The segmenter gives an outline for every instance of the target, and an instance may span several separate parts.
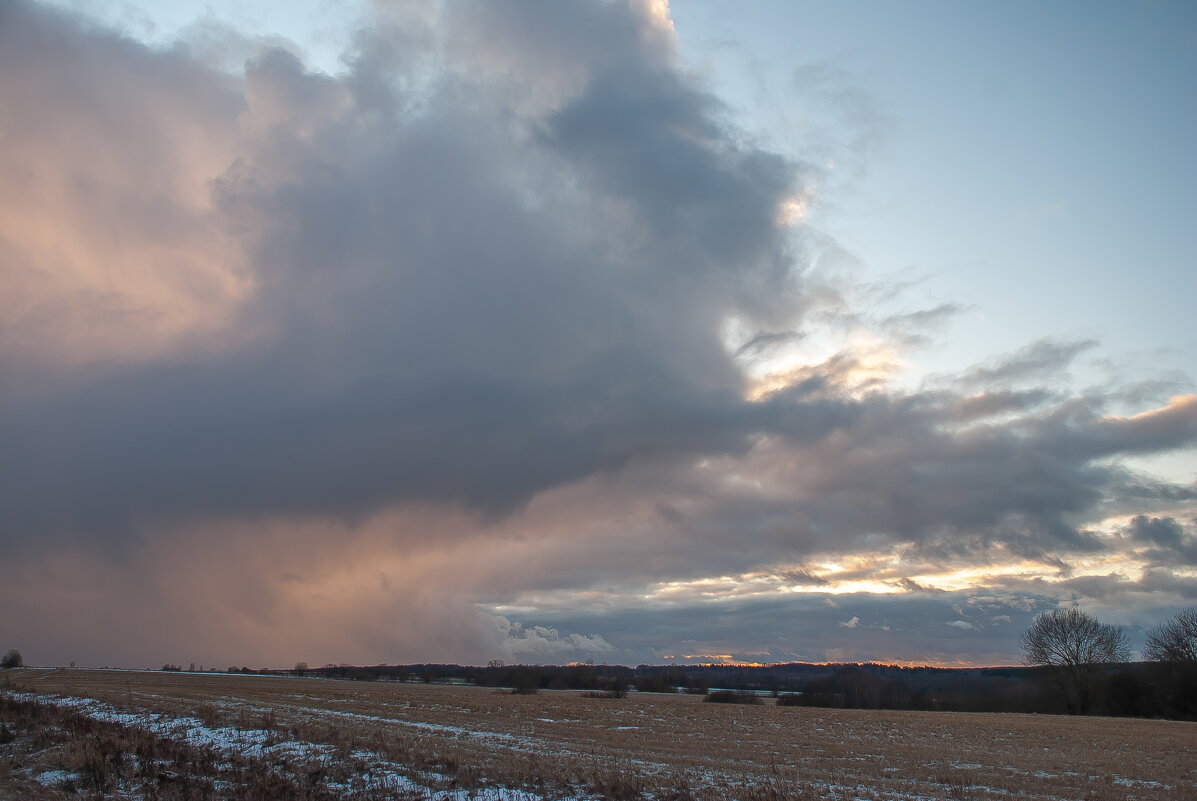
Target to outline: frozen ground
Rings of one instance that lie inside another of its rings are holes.
[[[619,798],[694,799],[823,799],[877,801],[904,799],[1000,799],[1116,801],[1197,799],[1197,725],[1175,722],[937,713],[857,712],[765,706],[729,708],[692,697],[642,695],[622,700],[595,700],[564,692],[521,697],[482,688],[279,679],[250,681],[229,676],[99,676],[68,671],[24,672],[27,680],[7,693],[15,699],[38,698],[104,722],[143,729],[161,737],[212,751],[218,770],[240,757],[299,777],[318,775],[326,798],[539,800]],[[28,776],[51,789],[78,782],[48,761],[30,769]]]

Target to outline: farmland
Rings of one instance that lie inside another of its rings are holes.
[[[22,669],[0,675],[6,735],[0,745],[0,797],[42,799],[77,797],[176,798],[547,799],[558,798],[765,799],[1197,799],[1197,724],[1187,722],[1050,716],[844,710],[703,703],[701,696],[630,693],[626,698],[601,698],[564,690],[525,695],[478,687],[194,673]],[[118,754],[101,756],[103,742]]]

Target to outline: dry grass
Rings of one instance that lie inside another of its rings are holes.
[[[270,730],[280,738],[329,745],[334,756],[325,770],[352,763],[367,751],[421,775],[436,774],[443,785],[469,789],[497,785],[528,789],[550,798],[583,794],[614,799],[800,799],[812,798],[897,799],[1060,799],[1197,801],[1197,723],[1047,716],[864,711],[703,703],[701,696],[630,694],[624,699],[596,699],[579,693],[544,691],[533,697],[468,687],[226,675],[25,669],[7,674],[13,690],[100,699],[121,709],[199,718],[205,725]]]

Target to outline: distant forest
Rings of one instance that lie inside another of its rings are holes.
[[[460,683],[532,693],[542,690],[581,690],[609,697],[621,697],[626,691],[707,694],[711,689],[728,690],[775,697],[780,705],[864,709],[1065,714],[1071,712],[1051,667],[1001,667],[977,668],[905,667],[875,663],[831,664],[792,663],[764,666],[695,665],[691,666],[624,666],[577,664],[561,666],[491,664],[486,667],[432,664],[358,666],[331,665],[310,669],[302,663],[286,673],[350,680]],[[1126,662],[1097,666],[1089,714],[1197,720],[1197,667],[1190,663]],[[283,671],[257,671],[246,668],[230,668],[231,672],[278,673]]]

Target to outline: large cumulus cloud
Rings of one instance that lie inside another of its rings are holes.
[[[488,40],[491,59],[560,47],[559,38],[607,35],[602,46],[573,51],[573,80],[560,85],[552,63],[505,62],[516,73],[496,88],[470,64],[447,67],[408,96],[399,82],[363,71],[387,61],[372,52],[388,44],[367,41],[349,73],[338,78],[309,74],[292,53],[266,49],[236,79],[211,70],[183,50],[156,52],[19,3],[6,9],[6,83],[16,85],[58,51],[82,52],[37,103],[50,109],[17,138],[37,139],[70,116],[79,141],[63,143],[66,174],[42,180],[71,196],[90,226],[125,228],[120,247],[102,241],[78,257],[129,296],[147,280],[177,285],[160,307],[145,299],[135,311],[107,308],[75,287],[57,293],[31,290],[84,315],[106,315],[73,336],[81,348],[91,333],[170,313],[169,304],[192,298],[189,258],[249,286],[242,295],[219,308],[224,347],[207,343],[144,362],[118,346],[92,356],[86,388],[38,393],[39,365],[24,369],[29,349],[58,320],[18,308],[4,369],[23,389],[9,394],[2,425],[9,458],[4,501],[7,537],[124,527],[147,517],[297,511],[352,515],[400,498],[462,503],[490,511],[516,508],[535,492],[642,456],[740,448],[751,429],[739,399],[742,377],[720,341],[718,321],[729,314],[791,318],[798,270],[792,241],[774,223],[775,210],[798,181],[797,166],[744,145],[716,118],[717,103],[678,71],[643,9],[615,4],[587,4],[531,30],[518,25]],[[153,250],[170,211],[202,186],[178,253]],[[176,127],[216,132],[225,158],[179,167],[190,143]],[[446,43],[404,58],[412,71],[459,52],[458,13],[442,21]],[[104,160],[122,168],[91,196],[71,190]],[[186,245],[212,236],[233,241],[231,260]],[[115,97],[89,115],[58,96]],[[149,185],[174,169],[186,187]],[[153,92],[125,75],[157,75]],[[27,234],[16,230],[9,241],[35,249]],[[48,41],[34,50],[8,47],[12,42]],[[17,210],[24,201],[12,192],[5,208]],[[161,115],[175,128],[147,126]],[[71,237],[77,220],[58,219]],[[153,324],[135,332],[153,340]]]

